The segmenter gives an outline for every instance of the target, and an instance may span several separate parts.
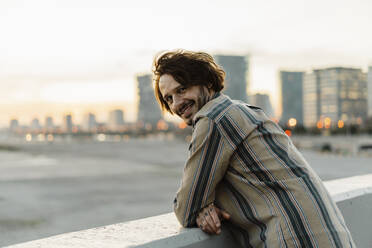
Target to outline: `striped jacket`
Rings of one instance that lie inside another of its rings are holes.
[[[227,211],[232,216],[228,224],[238,242],[244,247],[355,247],[351,236],[340,212],[319,178],[290,140],[280,127],[266,116],[260,108],[254,107],[239,101],[235,101],[218,92],[215,97],[201,108],[194,117],[194,122],[192,138],[189,149],[189,157],[184,169],[182,181],[174,202],[174,211],[181,224],[185,227],[192,227],[196,225],[196,218],[199,211],[212,202],[219,207]]]

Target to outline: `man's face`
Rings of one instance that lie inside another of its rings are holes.
[[[188,125],[192,125],[193,118],[198,111],[210,100],[213,93],[211,90],[208,91],[207,87],[199,85],[191,86],[184,86],[177,82],[170,74],[165,74],[160,77],[159,82],[159,89],[163,98],[168,105],[172,112],[176,114],[184,120]]]

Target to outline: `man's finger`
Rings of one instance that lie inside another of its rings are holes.
[[[219,234],[221,230],[220,229],[221,225],[220,220],[216,211],[215,212],[215,207],[211,208],[209,212],[212,220],[213,220],[214,224],[215,224],[216,228],[215,230],[217,234]]]
[[[229,213],[221,209],[217,208],[215,208],[218,216],[221,218],[219,219],[225,219],[227,220],[231,218],[229,217],[231,217]]]
[[[214,221],[208,212],[206,212],[205,218],[204,218],[207,223],[207,226],[211,229],[212,233],[217,233],[218,228],[217,227]]]

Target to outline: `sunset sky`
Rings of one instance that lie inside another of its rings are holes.
[[[24,125],[36,117],[43,121],[46,115],[54,116],[58,124],[64,113],[73,113],[78,121],[84,113],[91,111],[97,113],[99,121],[105,121],[109,109],[119,107],[125,110],[127,120],[134,120],[136,111],[136,74],[150,72],[153,57],[158,51],[180,48],[205,51],[216,54],[250,55],[250,92],[270,93],[273,106],[279,114],[279,88],[278,73],[279,69],[296,70],[307,70],[329,66],[346,66],[359,67],[366,71],[372,60],[372,4],[371,0],[327,1],[276,0],[256,1],[239,0],[209,1],[194,0],[182,1],[151,1],[139,0],[133,1],[111,0],[0,0],[0,126],[7,126],[11,118],[17,117]]]

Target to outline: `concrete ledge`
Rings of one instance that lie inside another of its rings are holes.
[[[139,247],[143,248],[152,247],[156,248],[165,247],[183,247],[187,248],[198,247],[238,247],[227,229],[223,230],[221,235],[213,236],[207,235],[197,228],[187,229],[181,228],[173,213],[168,213],[163,215],[122,223],[69,233],[15,245],[9,247],[15,248],[58,247],[87,247],[91,248],[112,247]],[[372,174],[369,175],[359,176],[324,182],[331,195],[335,200],[341,211],[358,247],[372,247],[372,207]]]

